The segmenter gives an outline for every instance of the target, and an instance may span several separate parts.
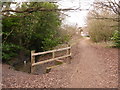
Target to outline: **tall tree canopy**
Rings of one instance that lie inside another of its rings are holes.
[[[42,51],[51,49],[55,46],[59,44],[62,41],[60,36],[58,32],[59,28],[61,24],[60,14],[58,11],[54,12],[55,11],[46,12],[40,11],[40,13],[38,9],[38,11],[32,12],[29,11],[29,15],[25,15],[25,13],[17,13],[15,12],[11,14],[13,15],[9,17],[8,15],[12,13],[5,14],[8,16],[3,16],[3,20],[2,22],[3,26],[2,31],[3,29],[3,61],[6,60],[11,59],[11,57],[15,57],[16,56],[21,54],[19,53],[25,53],[25,51],[34,50],[38,51]],[[22,5],[17,7],[16,10],[21,11],[27,10],[29,7],[29,9],[36,8],[40,7],[46,9],[58,9],[58,6],[52,3],[46,2],[41,2],[37,3],[33,2],[28,2],[30,3],[22,3]],[[10,9],[5,9],[4,7],[4,10],[8,10]],[[24,15],[26,16],[22,17],[20,17]]]

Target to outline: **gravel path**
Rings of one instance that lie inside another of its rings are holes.
[[[85,38],[85,39],[80,40],[77,44],[72,47],[72,60],[71,64],[65,64],[53,69],[52,70],[50,73],[38,75],[33,75],[18,71],[13,70],[10,66],[6,65],[3,64],[2,83],[2,87],[5,88],[117,88],[118,84],[118,50],[116,49],[109,48],[105,48],[95,45],[92,44],[88,42],[89,40]]]

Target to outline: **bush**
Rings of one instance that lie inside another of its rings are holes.
[[[114,43],[112,43],[116,46],[114,47],[119,47],[120,49],[120,31],[116,30],[115,31],[112,38],[110,39],[112,39]]]
[[[94,7],[94,10],[91,10],[88,15],[87,18],[87,24],[89,32],[91,39],[95,42],[106,41],[104,42],[109,41],[110,41],[112,36],[113,36],[113,32],[117,29],[115,28],[119,28],[116,26],[118,26],[118,22],[114,20],[110,19],[113,18],[117,17],[118,16],[114,14],[110,11],[105,9],[104,11],[104,9],[98,10],[98,8],[96,7]],[[107,19],[102,18],[102,17],[106,17]]]
[[[6,43],[2,45],[2,56],[3,62],[7,62],[7,60],[9,60],[14,57],[18,55],[18,54],[21,49],[21,47],[17,45],[10,43]]]
[[[108,21],[102,20],[93,20],[90,22],[90,26],[88,26],[89,30],[89,32],[91,39],[95,42],[105,41],[109,41],[112,36],[114,30],[110,27],[107,25],[109,24]]]

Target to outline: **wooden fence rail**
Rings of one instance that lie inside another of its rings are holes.
[[[31,51],[31,74],[32,72],[32,68],[33,66],[42,64],[54,61],[60,59],[68,57],[71,57],[71,46],[69,45],[68,47],[54,50],[47,51],[43,52],[35,53],[35,51]],[[47,54],[49,53],[52,53],[52,58],[50,59],[38,62],[35,62],[35,56]],[[66,50],[67,52],[65,55],[57,57],[55,57],[55,53],[59,51],[63,51]]]

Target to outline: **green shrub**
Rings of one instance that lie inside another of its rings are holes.
[[[7,60],[9,60],[14,57],[18,55],[19,52],[22,48],[20,46],[10,43],[6,43],[2,45],[2,56],[3,62],[7,62]]]
[[[120,31],[116,30],[115,31],[112,38],[110,39],[112,39],[114,43],[112,43],[116,46],[114,47],[120,47]]]

